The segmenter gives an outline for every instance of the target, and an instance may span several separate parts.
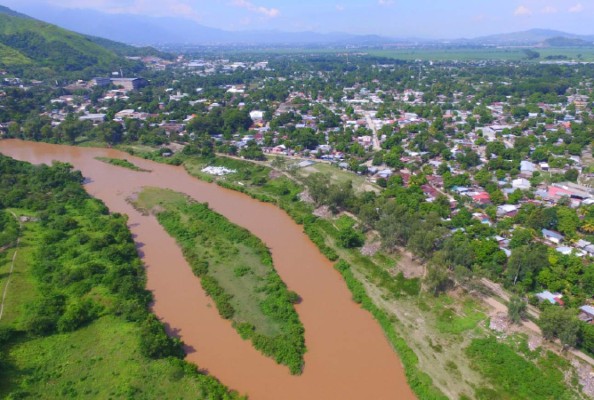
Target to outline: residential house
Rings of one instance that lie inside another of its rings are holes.
[[[561,306],[565,305],[562,299],[563,295],[558,293],[552,293],[549,291],[543,291],[543,292],[536,294],[536,296],[540,302],[546,301],[550,302],[552,304],[556,304]]]
[[[564,236],[561,233],[550,230],[544,229],[541,230],[542,234],[545,240],[551,243],[555,244],[559,244],[564,240]]]
[[[580,320],[587,322],[592,322],[594,319],[594,307],[593,307],[589,305],[584,305],[579,308],[580,310],[580,314],[579,316]]]

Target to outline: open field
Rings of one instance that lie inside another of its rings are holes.
[[[369,55],[412,61],[412,60],[433,61],[450,61],[454,60],[463,61],[477,61],[484,60],[507,61],[516,61],[525,60],[526,56],[522,48],[471,48],[467,49],[461,48],[427,49],[410,49],[381,50],[369,50]],[[542,55],[533,62],[547,61],[546,56],[565,56],[569,60],[594,61],[594,48],[587,47],[583,48],[533,48]]]
[[[315,173],[321,173],[329,177],[332,183],[343,183],[349,181],[351,181],[356,192],[370,191],[379,192],[379,187],[371,183],[364,177],[348,171],[345,171],[336,166],[325,163],[317,163],[306,168],[298,169],[296,172],[297,176],[303,178]]]
[[[232,50],[225,53],[229,55],[262,54],[278,55],[297,54],[319,55],[330,54],[334,55],[350,53],[354,56],[360,54],[378,57],[383,57],[409,61],[419,60],[424,61],[514,61],[527,60],[522,47],[466,47],[452,46],[439,48],[417,48],[409,47],[384,49],[380,48],[364,48],[358,49],[336,48],[311,48],[297,47],[277,48],[273,47],[266,49]],[[539,48],[535,47],[529,48],[540,53],[541,57],[532,62],[547,61],[546,56],[565,56],[569,60],[594,61],[594,46],[592,47],[555,47]]]

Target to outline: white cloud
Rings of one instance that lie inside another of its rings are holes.
[[[234,0],[232,4],[237,7],[245,8],[252,12],[258,13],[264,15],[265,17],[272,18],[276,17],[280,15],[280,10],[276,8],[269,8],[261,6],[256,5],[247,0]]]
[[[579,13],[583,11],[584,9],[583,5],[580,3],[578,3],[571,7],[570,7],[568,11],[571,13]]]
[[[521,5],[514,11],[514,15],[517,16],[527,16],[532,15],[532,11],[530,9],[523,5]]]
[[[345,11],[345,7],[343,5],[337,4],[335,7],[336,11],[340,12]]]
[[[394,1],[392,0],[378,0],[378,5],[383,6],[390,6],[394,4]]]
[[[558,12],[558,9],[552,6],[549,5],[545,7],[541,10],[541,13],[546,14],[554,14]]]

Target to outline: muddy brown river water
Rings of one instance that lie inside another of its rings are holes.
[[[188,175],[183,168],[154,163],[116,150],[72,147],[3,139],[0,143],[0,152],[16,159],[37,164],[50,163],[54,160],[71,163],[89,180],[85,187],[90,194],[103,201],[111,211],[129,215],[128,224],[137,244],[147,271],[147,286],[154,296],[153,312],[167,325],[169,332],[180,337],[186,344],[187,358],[222,381],[227,386],[255,400],[280,399],[336,400],[361,399],[369,400],[390,399],[404,400],[416,399],[407,383],[400,361],[372,316],[351,300],[351,295],[340,275],[303,232],[301,227],[277,207],[257,201],[245,195],[200,181]],[[298,293],[304,300],[296,308],[304,325],[307,350],[303,375],[291,377],[287,368],[262,355],[251,346],[250,342],[242,340],[228,321],[221,319],[212,301],[206,296],[175,242],[152,216],[142,216],[126,200],[146,186],[166,188],[184,193],[201,202],[208,202],[211,208],[261,238],[271,250],[275,267],[289,289]],[[127,159],[150,173],[132,171],[95,160],[97,156]]]

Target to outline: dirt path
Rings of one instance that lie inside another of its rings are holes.
[[[17,256],[20,239],[20,235],[22,231],[22,222],[18,218],[14,212],[10,211],[10,212],[19,223],[19,236],[17,240],[11,263],[9,274],[5,286],[3,290],[1,302],[0,307],[0,321],[2,318],[4,309],[5,301],[14,268],[15,262]]]

